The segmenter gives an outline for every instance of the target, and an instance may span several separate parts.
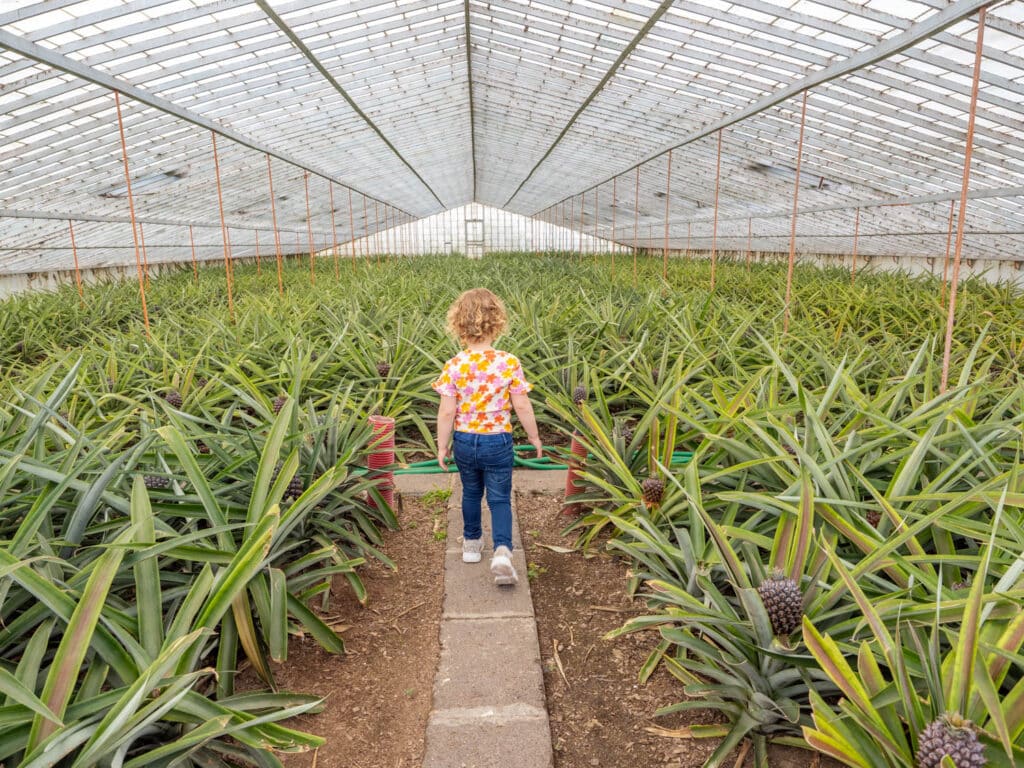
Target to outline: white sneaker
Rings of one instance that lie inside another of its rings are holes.
[[[494,577],[495,584],[500,585],[515,585],[519,581],[514,567],[512,564],[512,554],[508,547],[503,546],[499,546],[494,552],[491,560],[490,569]]]
[[[483,545],[483,541],[481,537],[480,539],[463,539],[463,549],[462,558],[464,563],[477,563],[481,561],[482,557],[481,553]]]

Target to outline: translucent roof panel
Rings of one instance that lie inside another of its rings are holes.
[[[855,228],[864,255],[943,255],[948,237],[950,205],[959,199],[981,0],[662,0],[377,0],[6,0],[0,6],[0,273],[67,267],[71,219],[84,263],[98,266],[133,262],[134,249],[114,92],[119,92],[135,211],[154,259],[189,260],[193,243],[209,259],[222,250],[220,206],[238,255],[273,237],[274,219],[285,240],[346,239],[475,201],[650,247],[671,246],[787,249],[803,95],[807,94],[799,205],[798,248],[808,252],[850,252]],[[987,9],[965,242],[970,257],[1024,260],[1024,0],[1010,0]]]

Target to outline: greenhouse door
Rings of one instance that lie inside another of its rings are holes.
[[[477,259],[481,258],[484,254],[484,223],[483,219],[465,219],[466,251],[467,257]]]

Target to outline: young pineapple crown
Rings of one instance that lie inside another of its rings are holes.
[[[919,736],[916,765],[920,768],[939,768],[944,757],[949,756],[958,768],[982,768],[987,765],[983,747],[970,722],[955,714],[946,714],[934,720],[926,726]]]
[[[582,384],[574,388],[572,395],[573,403],[578,406],[581,406],[587,398],[587,389]]]
[[[145,475],[143,479],[146,488],[151,490],[158,489],[165,489],[169,487],[170,483],[169,479],[165,477],[156,475]]]
[[[647,506],[659,504],[662,500],[665,487],[664,480],[654,476],[646,478],[641,485],[642,495],[643,500]]]
[[[800,626],[803,614],[803,595],[796,581],[787,577],[780,571],[775,571],[758,586],[757,591],[764,605],[772,626],[773,632],[778,636],[788,636]]]

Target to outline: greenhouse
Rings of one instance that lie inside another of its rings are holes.
[[[0,0],[0,766],[69,767],[551,768],[724,767],[978,768],[1024,766],[1024,0]]]

